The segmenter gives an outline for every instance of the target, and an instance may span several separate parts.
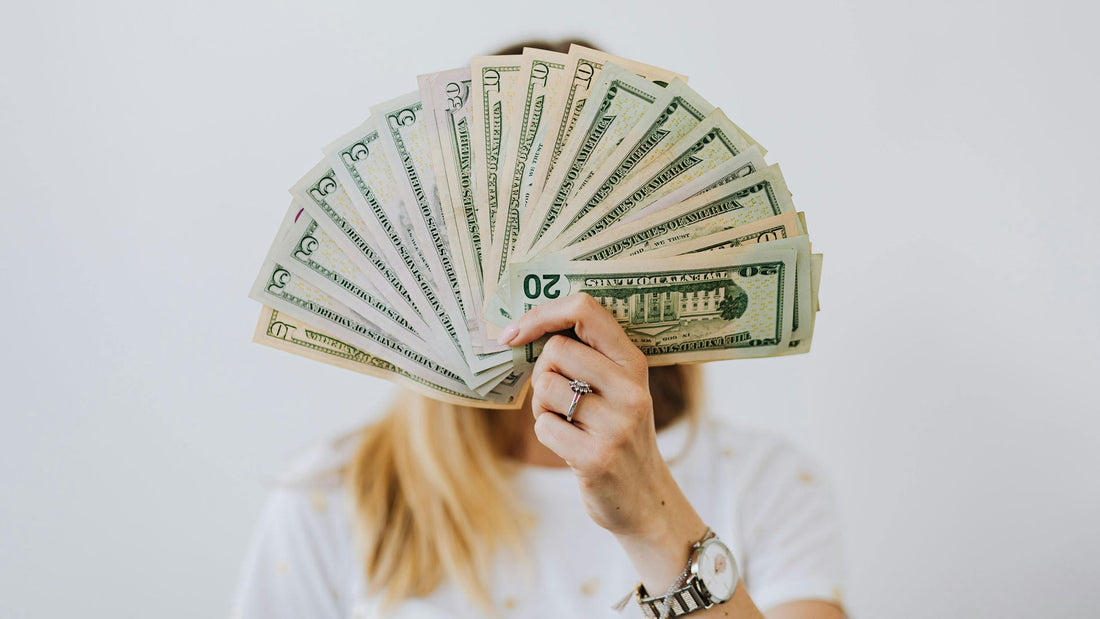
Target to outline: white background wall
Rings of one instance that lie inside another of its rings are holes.
[[[219,617],[228,612],[235,576],[270,475],[304,444],[367,421],[392,391],[388,384],[249,343],[259,307],[245,296],[287,203],[286,189],[319,158],[319,147],[364,119],[369,105],[415,88],[414,75],[463,64],[469,57],[530,35],[586,35],[614,52],[686,72],[694,85],[769,148],[808,217],[816,248],[826,254],[820,315],[812,355],[772,360],[716,363],[707,367],[716,412],[781,434],[813,453],[831,474],[847,530],[848,603],[856,618],[1100,617],[1100,502],[1097,230],[1098,108],[1096,10],[1084,2],[959,2],[641,3],[553,2],[535,10],[515,1],[474,9],[463,2],[192,2],[7,2],[0,23],[0,177],[5,231],[1,246],[0,617]]]

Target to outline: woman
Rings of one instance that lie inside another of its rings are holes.
[[[356,617],[617,617],[610,607],[626,595],[628,616],[732,617],[738,619],[841,619],[837,530],[826,489],[801,457],[769,438],[738,431],[696,415],[699,372],[694,365],[647,369],[646,360],[609,313],[588,295],[579,294],[540,305],[501,333],[501,343],[519,347],[546,334],[573,329],[578,339],[553,335],[534,368],[531,393],[521,413],[464,409],[406,394],[383,419],[354,438],[336,442],[299,468],[301,481],[274,493],[248,559],[238,599],[238,615],[251,618]],[[571,378],[588,382],[591,393],[570,382]],[[733,551],[730,558],[714,540],[720,540]],[[566,419],[572,402],[577,402],[571,422]]]

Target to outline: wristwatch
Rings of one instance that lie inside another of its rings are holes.
[[[662,609],[667,600],[669,604],[667,618],[679,617],[722,603],[732,598],[739,581],[739,571],[731,551],[717,537],[713,531],[709,531],[706,535],[693,545],[687,568],[687,577],[682,588],[671,591],[665,596],[650,597],[641,583],[635,591],[635,597],[645,617],[660,619]]]

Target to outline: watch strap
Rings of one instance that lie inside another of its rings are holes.
[[[667,598],[669,602],[669,610],[666,617],[670,618],[679,617],[709,607],[704,602],[692,579],[683,588],[670,592],[667,596],[649,597],[642,585],[637,591],[637,601],[644,615],[648,618],[657,619],[661,617],[661,610]]]

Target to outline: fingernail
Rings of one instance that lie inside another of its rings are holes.
[[[505,345],[512,341],[519,333],[519,329],[517,325],[513,324],[505,328],[499,335],[497,341],[499,345]]]

